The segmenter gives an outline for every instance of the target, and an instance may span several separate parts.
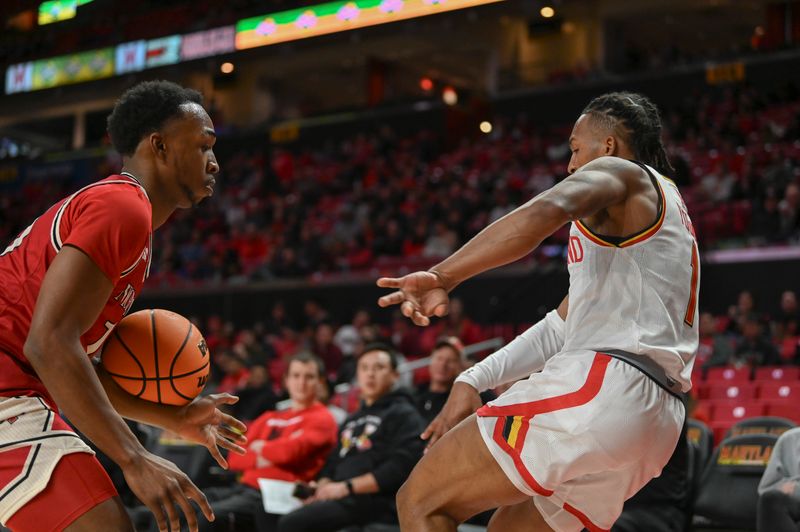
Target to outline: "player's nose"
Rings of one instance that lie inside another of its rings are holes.
[[[220,167],[216,159],[210,159],[208,164],[207,167],[207,172],[212,175],[215,175],[219,173],[220,169]]]

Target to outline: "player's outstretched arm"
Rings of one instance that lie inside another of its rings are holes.
[[[168,522],[174,531],[179,529],[180,521],[176,505],[182,509],[191,530],[197,531],[197,518],[189,500],[195,500],[208,519],[213,520],[213,514],[205,497],[186,475],[169,462],[149,453],[144,449],[112,406],[80,342],[80,335],[90,327],[102,310],[113,290],[112,283],[89,257],[76,248],[67,245],[58,254],[45,275],[35,307],[30,330],[24,348],[25,355],[52,396],[72,423],[123,469],[126,481],[136,495],[156,516],[160,530],[168,530]]]
[[[398,290],[379,299],[379,305],[384,307],[400,303],[403,314],[419,325],[427,325],[429,316],[446,314],[447,308],[447,294],[461,282],[483,272],[518,260],[532,251],[546,238],[568,222],[588,217],[608,207],[625,202],[631,190],[640,190],[642,170],[633,163],[614,157],[602,157],[589,163],[573,174],[487,227],[453,254],[427,272],[416,272],[400,278],[383,278],[378,280],[378,286]]]

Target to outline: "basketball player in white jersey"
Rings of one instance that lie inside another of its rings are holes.
[[[486,509],[497,508],[489,530],[602,531],[610,529],[621,512],[624,502],[660,472],[676,446],[686,412],[676,394],[689,389],[693,358],[698,343],[697,306],[699,263],[693,228],[676,185],[659,173],[672,171],[661,142],[661,125],[657,109],[646,97],[631,93],[611,93],[592,100],[577,120],[570,138],[569,177],[491,225],[432,270],[377,281],[379,286],[398,290],[379,299],[380,306],[399,304],[404,315],[424,327],[432,316],[446,315],[449,291],[470,277],[523,257],[563,225],[571,221],[568,252],[569,294],[557,308],[507,346],[459,376],[444,409],[421,436],[429,440],[429,449],[397,496],[400,520],[403,531],[455,530],[458,523]],[[488,406],[480,407],[478,392],[525,377]]]

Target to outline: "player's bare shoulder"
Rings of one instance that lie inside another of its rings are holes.
[[[647,188],[650,178],[646,171],[639,165],[627,159],[614,156],[601,156],[587,163],[578,169],[578,172],[600,172],[605,174],[622,182],[629,192],[635,192],[642,188]]]

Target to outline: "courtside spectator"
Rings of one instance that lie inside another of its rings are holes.
[[[416,397],[417,407],[427,425],[438,415],[445,403],[456,378],[466,368],[462,341],[455,337],[444,337],[439,340],[430,356],[429,372],[430,376],[430,382],[419,389]],[[494,398],[494,394],[488,391],[480,394],[484,404]]]
[[[758,530],[765,532],[797,532],[800,521],[800,428],[794,428],[782,434],[777,441],[773,449],[766,469],[758,486],[759,499],[758,504]]]
[[[229,468],[242,472],[242,477],[237,485],[208,489],[206,493],[216,517],[215,521],[202,523],[200,531],[254,530],[257,518],[261,527],[268,523],[274,526],[279,516],[257,516],[264,511],[257,479],[262,478],[289,481],[309,481],[317,475],[336,440],[337,427],[334,418],[323,404],[318,401],[320,380],[324,373],[324,365],[318,358],[305,354],[291,357],[285,377],[285,384],[291,400],[291,408],[281,411],[266,411],[249,426],[247,452],[244,456],[229,454]]]
[[[425,426],[408,392],[403,389],[394,389],[398,379],[396,354],[390,346],[371,343],[359,357],[357,365],[357,379],[362,399],[361,408],[346,419],[340,429],[338,445],[329,456],[317,482],[313,486],[317,489],[305,506],[286,515],[280,520],[278,530],[282,532],[333,532],[352,525],[363,525],[373,522],[397,523],[395,494],[421,456],[424,443],[419,436]]]

